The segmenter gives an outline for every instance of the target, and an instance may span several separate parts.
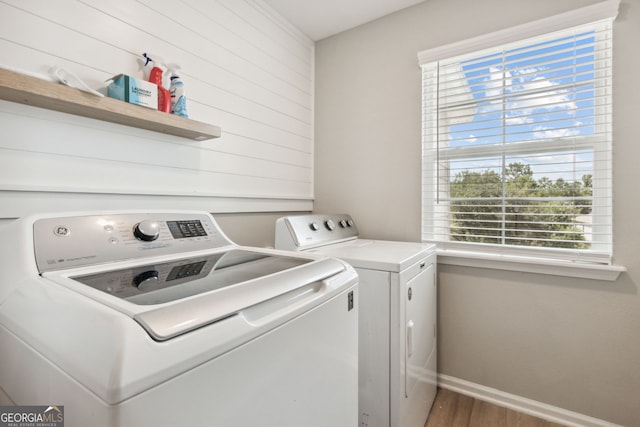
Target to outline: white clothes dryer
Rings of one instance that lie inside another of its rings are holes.
[[[275,245],[277,249],[301,251],[339,258],[351,264],[357,270],[360,285],[359,338],[359,427],[424,427],[436,393],[437,382],[436,307],[436,254],[434,245],[418,243],[359,239],[355,221],[347,214],[336,215],[302,215],[279,218],[276,222]]]

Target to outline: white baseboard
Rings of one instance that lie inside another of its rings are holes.
[[[447,389],[504,407],[511,409],[557,423],[573,427],[622,427],[622,426],[550,405],[537,401],[519,396],[446,375],[438,374],[438,386]]]

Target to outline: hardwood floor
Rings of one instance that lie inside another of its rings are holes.
[[[562,427],[561,424],[554,423],[506,408],[489,403],[445,389],[439,389],[425,427]]]

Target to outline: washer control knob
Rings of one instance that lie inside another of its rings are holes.
[[[132,279],[136,287],[141,290],[147,290],[151,289],[157,285],[159,279],[159,275],[158,271],[154,270],[149,270],[139,274]]]
[[[333,231],[335,228],[335,222],[332,220],[330,219],[325,221],[325,225],[328,230]]]
[[[350,218],[347,222],[348,227],[350,227],[354,226],[354,221],[351,219]]]
[[[158,222],[148,220],[144,220],[134,226],[133,231],[134,236],[138,239],[144,241],[152,241],[156,240],[159,236],[159,226]]]
[[[348,225],[346,220],[341,220],[340,219],[339,224],[341,228],[346,228]]]
[[[313,222],[309,224],[310,229],[314,231],[318,231],[320,227],[317,222]]]

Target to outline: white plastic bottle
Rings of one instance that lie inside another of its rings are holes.
[[[178,74],[180,66],[176,64],[168,64],[167,67],[170,72],[170,86],[169,90],[171,95],[171,113],[178,116],[184,117],[188,117],[186,101],[186,94],[184,86],[184,83]]]

